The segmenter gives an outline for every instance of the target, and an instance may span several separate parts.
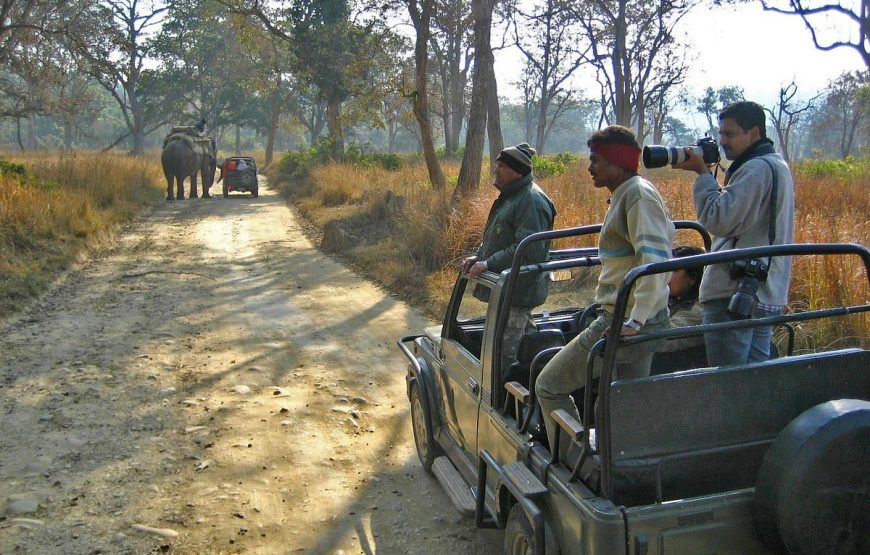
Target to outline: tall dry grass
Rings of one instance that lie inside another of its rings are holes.
[[[0,316],[15,310],[25,300],[39,293],[58,271],[75,259],[90,242],[114,226],[130,220],[144,207],[159,200],[164,183],[160,168],[152,158],[77,153],[73,155],[45,154],[7,154],[0,157],[12,163],[24,165],[28,175],[22,178],[12,173],[0,173]]]
[[[451,191],[433,191],[428,183],[425,167],[421,162],[393,172],[377,168],[360,169],[346,164],[331,164],[313,169],[305,183],[290,186],[296,193],[294,202],[308,218],[321,228],[332,222],[343,222],[352,228],[378,230],[368,235],[358,230],[360,242],[345,252],[371,276],[388,285],[393,286],[425,305],[433,316],[440,316],[450,292],[460,260],[474,250],[481,238],[490,207],[498,192],[484,179],[484,185],[472,195],[451,207]],[[866,173],[847,180],[836,177],[821,178],[802,173],[799,165],[795,170],[796,208],[795,242],[855,242],[870,246],[870,179]],[[863,265],[857,257],[799,257],[795,263],[789,309],[802,310],[870,302],[870,291]],[[572,165],[567,173],[538,181],[557,206],[556,228],[601,223],[607,210],[608,191],[594,188],[587,170],[588,162],[583,160]],[[847,344],[870,346],[870,315],[864,314],[841,320],[801,324],[798,328],[800,348],[812,349]],[[694,174],[668,169],[644,171],[645,176],[658,186],[674,219],[696,219],[691,191]],[[677,235],[677,243],[701,244],[698,235],[685,230]],[[557,246],[594,246],[597,236],[583,240],[566,239]],[[391,213],[384,205],[392,198],[401,198],[401,209]],[[459,169],[458,164],[446,164],[445,173],[454,182]]]

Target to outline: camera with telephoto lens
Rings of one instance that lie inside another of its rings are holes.
[[[730,278],[738,280],[738,289],[730,299],[727,311],[732,317],[743,319],[751,317],[757,301],[756,296],[759,284],[767,279],[769,267],[765,262],[757,259],[733,261],[729,268]]]
[[[710,137],[705,137],[698,140],[696,144],[682,147],[672,147],[657,145],[651,145],[643,147],[643,163],[646,168],[657,168],[672,164],[680,163],[686,160],[688,156],[687,151],[690,150],[695,154],[702,157],[704,161],[707,165],[718,163],[720,160],[719,147],[716,141]]]

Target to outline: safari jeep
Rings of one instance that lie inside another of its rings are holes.
[[[459,275],[442,325],[399,339],[399,347],[409,359],[406,381],[417,453],[424,467],[434,473],[459,510],[475,520],[476,527],[505,527],[504,552],[512,554],[635,554],[870,553],[870,351],[856,347],[796,354],[790,345],[766,362],[714,368],[688,354],[666,369],[654,362],[654,375],[629,381],[612,378],[617,349],[640,341],[683,338],[709,330],[745,327],[758,323],[774,325],[782,337],[823,318],[864,318],[870,304],[797,312],[770,318],[686,327],[595,344],[584,369],[591,379],[594,358],[602,362],[601,380],[573,396],[584,425],[562,410],[552,414],[560,430],[556,445],[548,446],[534,394],[535,381],[545,363],[581,330],[597,308],[591,304],[599,265],[596,248],[551,250],[548,262],[520,267],[522,253],[530,242],[598,233],[600,225],[534,234],[519,244],[512,268],[499,275],[485,272],[474,279]],[[634,268],[620,287],[609,337],[618,337],[630,288],[639,277],[694,266],[776,256],[825,256],[858,261],[854,287],[863,287],[870,277],[870,250],[858,244],[807,244],[748,248],[682,258]],[[514,289],[512,277],[521,272],[549,272],[553,277],[547,302],[532,314],[537,330],[520,338],[516,363],[501,369],[501,337]],[[693,226],[707,238],[696,222],[676,222],[678,228]]]

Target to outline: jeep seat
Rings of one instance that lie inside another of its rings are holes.
[[[614,382],[610,394],[610,445],[614,503],[631,506],[752,487],[768,447],[788,424],[806,410],[826,401],[844,398],[870,399],[870,350],[844,349],[836,351],[769,360],[765,362],[718,368],[709,368]]]
[[[563,347],[566,343],[562,330],[546,328],[524,335],[520,339],[517,352],[517,360],[511,364],[505,377],[505,383],[515,381],[527,388],[529,387],[529,376],[530,366],[535,357],[541,352],[551,347]]]

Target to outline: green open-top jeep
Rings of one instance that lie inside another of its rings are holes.
[[[520,267],[521,254],[530,242],[598,233],[600,225],[534,234],[519,244],[512,269],[498,275],[486,272],[474,279],[459,275],[442,324],[397,341],[410,361],[406,380],[417,452],[423,465],[435,474],[460,511],[475,518],[476,525],[505,527],[505,553],[565,554],[848,553],[870,553],[870,351],[856,347],[794,354],[794,328],[822,318],[862,318],[870,304],[797,312],[770,318],[680,328],[595,344],[585,369],[591,379],[593,358],[602,358],[601,379],[573,397],[586,426],[561,410],[552,414],[560,429],[557,445],[548,446],[534,394],[534,383],[544,364],[583,328],[596,309],[592,301],[599,265],[596,248],[553,249],[547,262]],[[758,324],[774,325],[789,340],[776,357],[765,362],[713,368],[695,353],[654,361],[650,377],[615,381],[613,371],[617,348],[640,341],[683,338],[710,330]],[[628,274],[620,290],[608,336],[618,338],[630,288],[638,277],[690,267],[772,256],[857,257],[863,263],[858,288],[870,278],[870,250],[848,243],[757,247],[694,256],[638,267]],[[547,302],[533,314],[536,330],[521,338],[515,363],[501,369],[501,340],[517,274],[523,272],[549,272],[553,277]],[[676,222],[677,228],[691,227],[710,239],[696,222]]]

